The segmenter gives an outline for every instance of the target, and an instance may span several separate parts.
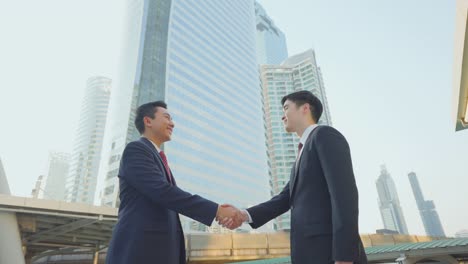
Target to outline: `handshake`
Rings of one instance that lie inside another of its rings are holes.
[[[244,210],[240,210],[237,208],[231,205],[227,204],[224,204],[219,206],[216,217],[217,222],[224,227],[232,230],[237,228],[243,224],[244,222],[248,222],[249,221],[249,217],[246,211]]]

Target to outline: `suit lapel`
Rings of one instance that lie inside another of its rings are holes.
[[[295,177],[297,176],[300,165],[301,160],[303,156],[302,154],[299,158],[299,160],[296,160],[294,164],[294,169],[295,167],[294,173]],[[307,142],[306,143],[307,145]]]
[[[152,150],[153,154],[159,162],[158,163],[162,170],[165,175],[166,180],[169,182],[168,180],[170,176],[168,175],[167,174],[163,161],[152,142],[148,141],[150,140],[144,137],[141,137],[140,140]],[[174,177],[172,177],[172,178],[174,185],[176,185],[175,182]],[[172,175],[172,170],[171,173]]]
[[[293,196],[297,180],[299,176],[299,171],[301,163],[301,161],[306,154],[307,148],[311,143],[312,139],[313,141],[313,136],[315,133],[319,128],[320,127],[315,127],[308,137],[303,147],[301,156],[300,157],[298,161],[295,161],[291,172],[291,177],[290,183],[291,181],[290,188],[290,198],[294,197]]]
[[[298,171],[300,166],[300,159],[302,158],[302,154],[298,161],[297,160],[294,162],[293,167],[291,171],[291,177],[290,175],[291,182],[291,186],[290,191],[292,197],[292,195],[293,189],[295,185],[296,180],[298,175]]]
[[[293,193],[295,189],[296,183],[298,177],[298,173],[300,165],[300,159],[299,161],[295,161],[293,167],[291,171],[291,178],[290,195],[292,198],[293,194]],[[301,157],[302,159],[302,157],[304,153],[302,153]]]
[[[290,177],[290,197],[291,197],[293,192],[293,188],[295,184],[296,174],[296,163],[295,161],[291,170]]]
[[[176,182],[175,177],[174,177],[171,169],[168,170],[170,170],[172,183],[174,186],[177,186]]]

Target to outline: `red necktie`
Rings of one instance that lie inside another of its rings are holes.
[[[171,183],[173,183],[172,179],[172,175],[168,164],[167,158],[164,152],[163,151],[159,151],[161,152],[159,153],[163,161],[167,174],[168,181]]]
[[[302,147],[304,146],[302,145],[304,144],[300,143],[298,145],[298,153],[296,159],[296,166],[299,160],[300,155]]]

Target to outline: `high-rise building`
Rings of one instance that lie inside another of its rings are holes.
[[[271,18],[267,14],[263,7],[256,1],[255,0],[256,31],[257,62],[259,65],[266,64],[279,64],[287,59],[288,55],[286,41],[284,33],[276,26]]]
[[[1,236],[0,245],[0,263],[16,263],[21,264],[25,263],[24,253],[22,249],[22,241],[19,229],[18,220],[15,212],[3,211],[0,214],[0,232]],[[0,160],[0,194],[5,195],[11,195],[9,186],[7,178],[3,166],[1,159]]]
[[[10,190],[6,175],[1,158],[0,161],[0,194],[10,194]]]
[[[82,102],[80,117],[76,134],[71,158],[71,162],[66,184],[66,200],[69,202],[76,202],[92,204],[95,199],[97,182],[100,163],[104,132],[105,128],[109,102],[111,91],[111,79],[100,76],[94,76],[87,80],[86,88],[84,98]]]
[[[317,64],[314,51],[309,50],[300,54],[293,56],[286,60],[280,65],[262,65],[260,68],[260,75],[262,87],[263,97],[264,120],[266,129],[266,142],[268,153],[268,161],[271,195],[273,196],[279,193],[289,181],[290,177],[290,172],[297,155],[297,147],[299,140],[296,134],[287,133],[284,129],[282,120],[283,110],[281,103],[281,98],[290,93],[300,90],[306,90],[310,91],[322,101],[324,108],[323,114],[319,121],[319,125],[331,125],[331,118],[324,86],[320,69]],[[276,230],[290,230],[290,216],[289,212],[277,218],[274,225]]]
[[[424,200],[424,198],[416,173],[410,172],[408,176],[418,208],[427,235],[435,237],[445,237],[445,233],[442,226],[439,216],[437,212],[433,200]]]
[[[33,198],[42,199],[44,194],[43,192],[44,188],[44,183],[45,185],[44,178],[45,180],[44,175],[40,175],[37,180],[34,187],[31,192],[31,195]]]
[[[163,148],[168,157],[170,165],[179,186],[188,191],[218,202],[228,202],[241,207],[253,205],[268,199],[267,167],[263,128],[261,96],[259,85],[255,38],[255,17],[253,0],[225,1],[209,0],[205,1],[129,0],[121,70],[116,89],[113,93],[110,104],[110,116],[105,143],[111,149],[103,163],[106,170],[102,204],[112,206],[118,206],[118,180],[117,176],[121,154],[127,142],[140,138],[134,126],[134,112],[137,106],[154,100],[165,100],[175,122],[175,128],[171,142],[164,144]],[[184,230],[203,230],[188,221],[184,221]]]
[[[65,188],[64,188],[69,167],[70,163],[70,156],[68,153],[56,152],[50,152],[49,157],[48,164],[46,174],[45,184],[43,192],[43,198],[61,201],[65,201]]]
[[[387,170],[385,166],[386,165],[382,165],[380,175],[376,183],[379,199],[379,207],[383,223],[385,229],[392,230],[396,231],[401,234],[408,234],[408,231],[406,223],[397,193],[397,189],[393,180]]]
[[[468,229],[464,229],[462,230],[461,230],[455,233],[455,237],[458,238],[468,238]]]

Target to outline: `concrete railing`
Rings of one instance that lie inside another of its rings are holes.
[[[190,263],[222,263],[222,261],[250,260],[259,259],[284,257],[290,255],[289,233],[283,232],[259,234],[241,233],[223,234],[190,234],[186,236],[186,241],[187,255]]]

